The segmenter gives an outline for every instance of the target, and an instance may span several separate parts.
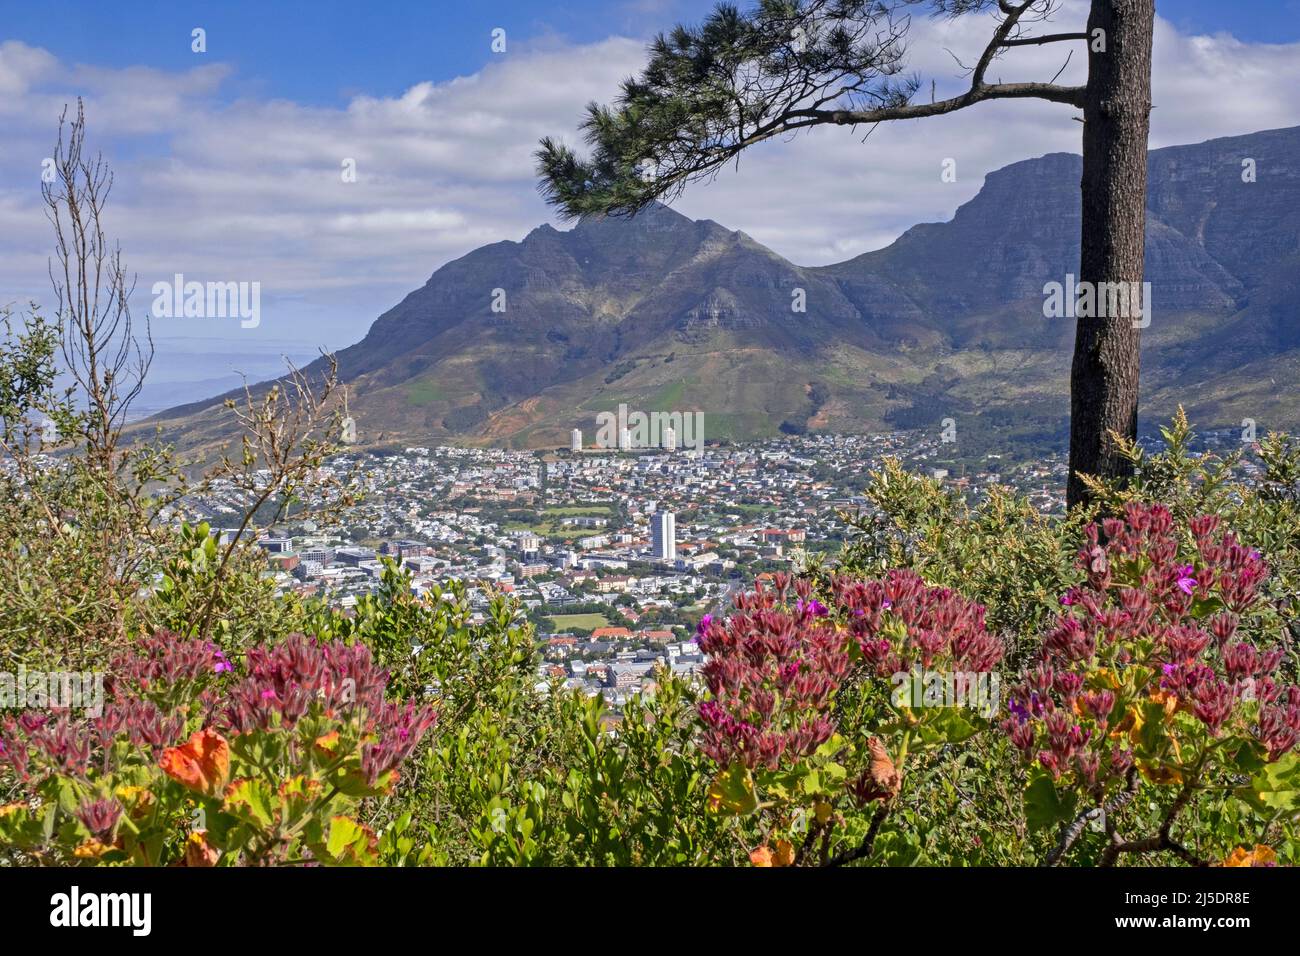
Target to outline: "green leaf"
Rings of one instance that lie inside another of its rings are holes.
[[[1255,806],[1277,811],[1285,811],[1300,808],[1300,758],[1294,750],[1275,762],[1264,766],[1250,781],[1249,786],[1237,792],[1243,799]]]
[[[1190,615],[1199,620],[1206,618],[1225,608],[1225,606],[1222,600],[1217,597],[1210,597],[1208,598],[1198,599],[1194,600],[1190,609]]]
[[[323,849],[328,858],[321,862],[331,862],[343,865],[375,865],[378,861],[375,845],[377,842],[372,832],[362,825],[345,816],[332,816],[329,822],[329,829]]]
[[[1267,766],[1264,748],[1258,742],[1251,740],[1246,740],[1228,757],[1233,767],[1244,774],[1254,774],[1263,769]]]
[[[1164,705],[1157,701],[1147,701],[1142,704],[1143,723],[1139,733],[1139,750],[1145,756],[1159,756],[1168,749],[1168,738],[1165,722],[1166,715]]]
[[[779,800],[788,800],[797,792],[806,787],[806,778],[811,774],[816,775],[807,765],[800,764],[791,769],[777,772],[767,771],[760,771],[757,779],[753,785],[756,790],[760,786],[762,791],[771,798]]]
[[[919,728],[919,736],[923,743],[930,745],[948,743],[957,743],[967,740],[978,732],[977,726],[958,707],[943,707],[924,710],[922,722]]]
[[[818,747],[813,755],[818,758],[833,758],[844,746],[844,741],[842,736],[838,734],[833,734],[830,738]]]
[[[1027,822],[1030,830],[1034,832],[1049,828],[1074,816],[1077,803],[1077,796],[1072,790],[1062,794],[1055,786],[1049,774],[1040,771],[1036,773],[1026,789],[1024,797]]]
[[[821,786],[821,777],[819,773],[816,769],[811,769],[801,783],[801,788],[805,793],[812,794],[816,794],[820,792]]]
[[[279,818],[281,800],[263,780],[244,779],[236,782],[229,789],[222,808],[228,812],[263,827],[270,827]]]
[[[744,765],[737,761],[715,778],[709,789],[708,796],[708,807],[713,812],[729,815],[747,815],[756,811],[758,802],[751,773]]]
[[[847,776],[847,769],[840,764],[835,762],[828,762],[820,767],[822,775],[831,783],[838,783],[843,781]]]

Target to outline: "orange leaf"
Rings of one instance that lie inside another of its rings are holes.
[[[868,748],[870,755],[869,773],[871,799],[889,800],[897,794],[901,788],[901,777],[880,739],[872,736],[868,741]]]
[[[1161,690],[1153,691],[1148,698],[1153,702],[1163,705],[1166,716],[1172,716],[1177,710],[1179,706],[1179,699],[1177,695],[1171,691]]]
[[[333,760],[337,755],[340,733],[336,730],[316,738],[314,742],[314,748],[318,754],[327,760]]]
[[[147,814],[155,801],[153,793],[146,788],[135,786],[124,785],[118,787],[115,792],[120,801],[127,807],[130,818],[137,820]]]
[[[1271,847],[1257,844],[1250,852],[1243,847],[1238,847],[1223,861],[1222,866],[1227,867],[1264,867],[1277,865],[1277,859],[1275,851]]]
[[[1139,734],[1143,721],[1140,709],[1136,705],[1128,707],[1122,718],[1114,724],[1108,736],[1112,739],[1121,738],[1127,735],[1136,745],[1140,740]]]
[[[280,785],[277,792],[282,797],[299,796],[305,798],[312,798],[322,787],[320,781],[300,774],[286,779]]]
[[[160,760],[160,767],[169,776],[191,789],[210,795],[216,795],[223,790],[230,774],[230,751],[226,740],[215,731],[209,729],[195,732],[182,746],[165,749]]]
[[[1276,852],[1270,847],[1263,845],[1256,845],[1254,852],[1254,861],[1256,866],[1261,866],[1276,865],[1277,861]]]
[[[75,848],[73,852],[74,857],[82,859],[93,859],[101,856],[113,847],[105,844],[99,840],[92,837]]]
[[[186,841],[184,851],[184,867],[214,867],[220,855],[220,851],[206,840],[206,830],[196,830],[191,833]]]
[[[772,862],[774,866],[782,867],[792,865],[794,861],[794,847],[788,840],[777,840],[776,849]]]
[[[1158,762],[1138,761],[1137,766],[1143,776],[1152,783],[1159,785],[1179,784],[1183,782],[1183,775],[1177,767],[1169,764],[1162,764]]]

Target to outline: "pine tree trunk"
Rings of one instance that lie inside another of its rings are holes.
[[[1147,163],[1154,0],[1093,0],[1088,23],[1089,68],[1084,109],[1080,283],[1141,283],[1143,278]],[[1085,502],[1087,494],[1079,473],[1111,478],[1128,474],[1129,465],[1118,453],[1110,433],[1136,438],[1140,357],[1140,330],[1129,316],[1078,317],[1071,377],[1071,425],[1068,504]],[[1096,30],[1104,30],[1104,50],[1095,42]]]

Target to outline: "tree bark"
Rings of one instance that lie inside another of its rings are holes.
[[[1088,22],[1089,68],[1084,107],[1080,283],[1135,283],[1140,290],[1143,271],[1154,0],[1093,0]],[[1132,316],[1109,315],[1078,318],[1071,376],[1071,437],[1067,502],[1071,505],[1085,502],[1089,495],[1079,476],[1120,477],[1132,471],[1128,462],[1120,455],[1110,433],[1136,438],[1141,333]],[[1096,30],[1104,31],[1104,50],[1096,48]]]

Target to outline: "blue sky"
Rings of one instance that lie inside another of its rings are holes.
[[[207,30],[209,57],[233,64],[238,79],[222,92],[224,96],[284,97],[300,103],[335,106],[355,94],[397,95],[417,81],[473,74],[492,58],[487,39],[497,26],[522,41],[554,37],[581,44],[617,35],[646,37],[679,21],[697,21],[714,3],[688,0],[567,0],[563,2],[505,2],[498,0],[444,0],[440,2],[328,0],[231,0],[220,2],[49,0],[37,3],[5,1],[0,38],[15,37],[76,61],[120,68],[146,62],[162,68],[182,69],[193,65],[189,45],[176,42],[198,25]],[[1184,33],[1228,32],[1247,42],[1293,42],[1300,39],[1300,0],[1157,0],[1158,13]]]
[[[647,38],[679,21],[696,22],[713,4],[688,0],[529,2],[399,2],[228,0],[219,3],[0,1],[0,303],[49,302],[49,227],[41,207],[38,174],[65,104],[85,98],[91,148],[102,150],[117,176],[107,224],[139,279],[136,309],[149,310],[151,284],[182,272],[188,280],[260,283],[263,319],[256,326],[177,319],[154,323],[160,358],[151,376],[159,403],[203,397],[228,387],[235,368],[259,379],[275,372],[282,353],[299,360],[358,341],[374,319],[447,262],[491,241],[518,240],[545,221],[565,229],[538,195],[531,154],[544,134],[573,141],[586,104],[616,96],[619,82],[642,67]],[[989,171],[1051,151],[1079,151],[1080,125],[1069,108],[1042,102],[987,103],[940,119],[883,124],[864,145],[860,132],[832,128],[750,150],[736,170],[688,190],[675,208],[747,233],[798,264],[829,264],[884,246],[916,223],[946,220],[977,192]],[[1300,0],[1158,0],[1151,145],[1157,147],[1300,124]],[[946,96],[966,83],[948,50],[972,63],[987,42],[991,19],[979,14],[953,22],[914,18],[907,65]],[[998,61],[998,78],[1048,80],[1060,69],[1065,52],[1056,46],[1019,48]],[[1053,30],[1077,27],[1086,15],[1086,0],[1064,0]],[[1082,58],[1075,55],[1059,82],[1082,83]],[[206,29],[207,52],[191,52],[193,28]],[[340,182],[340,165],[355,161],[356,182]],[[953,159],[957,180],[940,182],[937,170]],[[505,29],[506,52],[490,49],[495,28]]]
[[[59,0],[41,4],[8,3],[0,33],[53,49],[74,60],[119,67],[145,62],[178,70],[192,65],[189,46],[175,42],[199,25],[207,30],[209,56],[234,64],[241,79],[226,94],[286,97],[305,104],[334,105],[354,94],[397,95],[417,81],[473,74],[489,61],[491,30],[505,28],[508,41],[554,37],[581,44],[617,35],[644,36],[681,18],[694,18],[712,5],[670,0],[634,2],[493,2],[486,0],[357,2],[353,0],[233,0],[219,3],[135,2],[112,3]]]

